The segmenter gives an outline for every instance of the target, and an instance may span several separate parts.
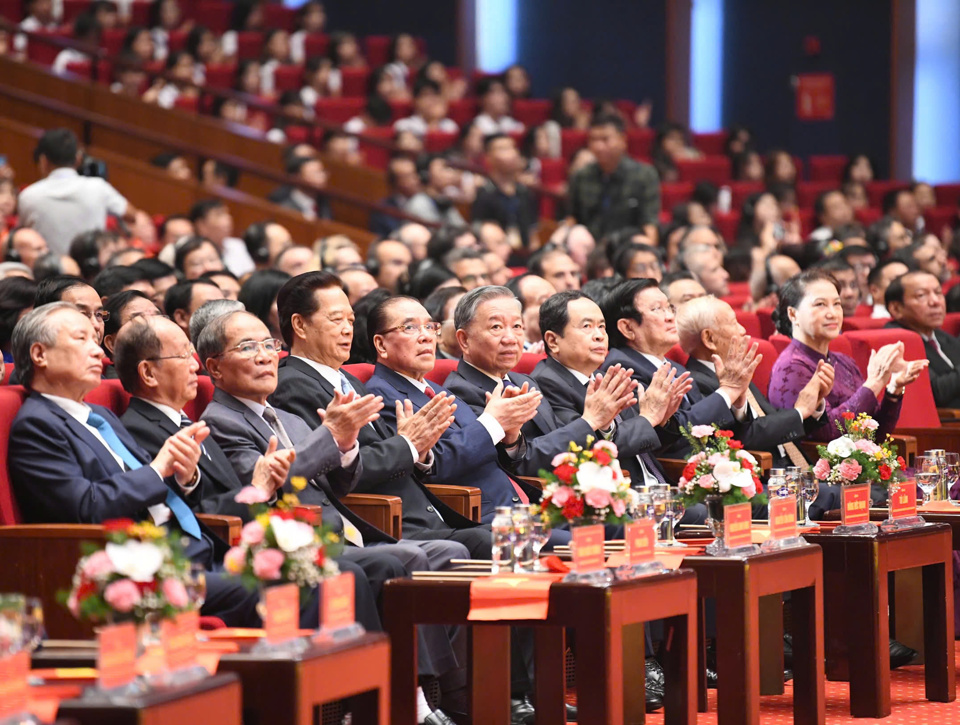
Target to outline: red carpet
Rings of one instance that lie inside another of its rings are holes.
[[[849,715],[848,683],[826,681],[826,722],[831,725],[842,723],[884,723],[888,725],[945,725],[949,723],[960,723],[960,700],[950,703],[928,702],[924,695],[924,670],[922,665],[899,668],[891,673],[891,716],[882,719],[854,718]],[[791,683],[786,683],[784,696],[761,696],[761,722],[765,725],[786,725],[793,722],[792,708],[793,704]],[[716,690],[711,690],[709,694],[709,712],[699,714],[697,722],[702,725],[716,724]],[[647,715],[647,722],[658,725],[664,722],[662,712]],[[960,657],[960,645],[955,650]]]

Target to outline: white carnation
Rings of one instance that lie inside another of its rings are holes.
[[[122,544],[106,543],[105,551],[116,571],[135,582],[151,582],[163,562],[163,553],[156,545],[133,540],[128,540]]]
[[[279,548],[283,551],[289,553],[310,545],[314,542],[314,531],[312,527],[305,523],[293,520],[286,520],[271,515],[270,523]]]
[[[581,465],[577,473],[577,479],[581,492],[585,494],[595,488],[599,488],[612,493],[616,490],[616,483],[614,479],[614,472],[609,466],[602,466],[592,461],[587,461]]]
[[[842,458],[847,458],[855,451],[855,443],[846,435],[828,442],[827,449],[830,454]]]

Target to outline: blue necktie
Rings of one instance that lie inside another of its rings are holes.
[[[182,429],[188,427],[194,423],[188,416],[181,412],[180,428]],[[202,454],[212,461],[203,444],[201,444],[201,450]]]
[[[343,372],[340,372],[340,384],[341,392],[346,395],[352,392],[356,394],[356,391],[346,377]]]
[[[110,449],[124,462],[128,469],[133,470],[140,469],[143,465],[131,452],[120,439],[110,424],[100,415],[91,411],[86,423],[98,431]],[[198,521],[189,507],[181,498],[168,488],[165,503],[177,519],[182,530],[197,539],[201,539],[201,532]]]

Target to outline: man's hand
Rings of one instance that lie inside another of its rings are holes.
[[[382,397],[370,394],[358,398],[353,391],[345,395],[335,389],[333,398],[325,410],[317,409],[323,425],[329,430],[342,453],[346,452],[353,448],[361,428],[379,417],[379,412],[383,407],[383,401]]]
[[[501,381],[492,393],[486,393],[487,401],[484,413],[489,415],[499,422],[505,433],[504,441],[510,446],[518,439],[522,425],[533,418],[536,414],[542,395],[537,389],[530,390],[528,383],[524,383],[520,389],[512,388],[505,391]]]
[[[295,449],[278,449],[278,440],[276,436],[271,436],[267,451],[259,457],[255,465],[251,481],[251,485],[272,497],[284,484],[289,474],[290,468],[296,457]]]
[[[717,354],[712,356],[720,386],[719,389],[724,391],[729,397],[732,402],[738,400],[744,394],[752,380],[755,371],[762,359],[762,355],[758,354],[758,343],[750,343],[749,337],[735,337],[731,342],[726,360],[721,359]]]
[[[150,465],[164,478],[174,476],[178,484],[182,487],[187,487],[194,480],[201,453],[201,444],[209,436],[210,431],[205,422],[200,421],[178,431],[167,439]]]
[[[889,382],[893,373],[902,369],[903,342],[887,344],[878,350],[872,350],[869,359],[866,379],[863,385],[873,391],[875,395],[879,395]]]
[[[596,431],[608,429],[618,414],[638,401],[633,394],[638,384],[632,379],[633,369],[624,369],[618,364],[609,368],[603,377],[595,376],[588,382],[582,418]]]
[[[672,390],[676,375],[676,371],[668,362],[659,367],[654,374],[648,387],[638,395],[640,416],[646,418],[654,428],[660,425],[670,416],[664,417],[670,409],[672,404]]]
[[[668,394],[669,398],[668,404],[663,416],[661,425],[670,420],[676,413],[682,403],[685,396],[692,389],[693,381],[691,375],[688,371],[676,377],[671,384]]]
[[[923,359],[906,362],[902,371],[892,375],[891,380],[896,387],[898,393],[902,394],[904,388],[918,378],[923,369],[927,368],[929,364],[928,359]]]
[[[410,400],[396,401],[397,433],[407,437],[419,453],[419,461],[424,461],[430,451],[454,420],[454,412],[456,408],[453,396],[440,392],[418,411],[414,412]]]

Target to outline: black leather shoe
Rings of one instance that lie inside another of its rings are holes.
[[[716,670],[711,668],[708,666],[705,671],[706,673],[706,685],[708,689],[718,689],[718,676]]]
[[[524,696],[523,698],[511,698],[511,717],[510,721],[511,725],[532,725],[535,721],[535,710],[528,697]]]
[[[442,710],[438,709],[430,713],[424,720],[423,725],[456,725],[452,719],[445,713]]]
[[[918,655],[917,651],[891,638],[889,642],[890,656],[890,668],[893,669],[910,664]]]
[[[565,717],[567,722],[576,722],[578,715],[578,710],[576,706],[566,703],[565,706]]]
[[[787,670],[792,669],[793,663],[792,635],[785,633],[783,637],[783,654],[784,668]]]
[[[793,673],[792,669],[789,669],[785,668],[784,671],[784,682],[788,682],[792,680],[794,676]]]
[[[646,712],[653,712],[663,707],[663,701],[665,689],[665,675],[658,661],[653,657],[648,657],[645,661],[645,708]]]
[[[708,640],[705,651],[705,666],[706,684],[708,689],[717,689],[718,685],[716,643],[712,640]]]

